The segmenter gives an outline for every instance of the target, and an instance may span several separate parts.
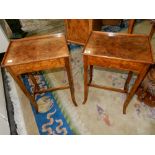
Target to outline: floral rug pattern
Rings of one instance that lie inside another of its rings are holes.
[[[35,95],[35,99],[37,103],[41,103],[38,101],[41,99],[43,103],[39,105],[38,104],[39,110],[39,111],[37,114],[36,111],[32,106],[33,113],[35,117],[36,122],[38,127],[39,133],[42,135],[72,135],[73,133],[68,123],[70,122],[66,119],[61,111],[61,109],[58,105],[58,104],[53,95],[51,92],[46,92],[48,93],[37,94]],[[40,74],[35,74],[35,76],[34,76],[37,82],[40,89],[47,89],[47,84],[42,73],[38,73]],[[34,86],[32,82],[28,77],[27,75],[23,75],[22,77],[23,81],[30,93],[33,92]],[[46,109],[45,104],[49,104],[47,108]]]

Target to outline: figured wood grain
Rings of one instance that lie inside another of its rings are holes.
[[[102,20],[98,19],[68,19],[66,20],[65,20],[66,36],[68,42],[74,43],[82,45],[85,45],[86,42],[91,32],[91,31],[96,30],[101,30],[102,22]]]
[[[126,114],[126,109],[130,101],[135,93],[137,89],[144,77],[149,67],[153,62],[152,53],[150,43],[149,36],[143,35],[131,34],[117,33],[105,32],[101,32],[93,31],[90,35],[84,48],[83,54],[84,72],[84,99],[83,104],[85,104],[87,100],[88,96],[88,87],[90,86],[98,88],[121,92],[126,93],[128,93],[125,101],[123,107],[123,114]],[[94,65],[103,67],[107,68],[111,68],[119,70],[125,70],[129,71],[129,74],[123,90],[102,86],[97,85],[92,83],[91,84],[93,72],[92,74],[93,67]],[[138,74],[138,76],[130,92],[128,92],[128,85],[130,81],[132,76],[132,72],[134,72]],[[90,66],[90,79],[88,84],[88,82],[88,66]],[[132,20],[131,23],[129,33],[131,33],[133,29],[132,27],[134,22]]]
[[[89,57],[88,55],[88,64],[91,65],[99,66],[109,68],[115,69],[128,71],[132,71],[136,73],[139,73],[141,70],[145,65],[141,63],[127,61],[119,59],[110,58],[106,57],[107,58],[96,56],[94,56],[90,55]]]
[[[69,55],[68,48],[66,44],[65,37],[65,36],[61,34],[56,34],[58,35],[51,35],[47,36],[31,37],[24,39],[16,40],[12,40],[10,43],[10,45],[6,53],[6,57],[3,63],[6,66],[12,65],[23,64],[28,63],[41,61],[46,60],[44,61],[50,60],[55,58],[68,57]]]
[[[67,42],[64,35],[62,34],[57,34],[53,35],[48,35],[42,36],[32,37],[21,39],[11,41],[4,58],[2,64],[3,67],[6,67],[14,79],[25,94],[29,99],[36,110],[37,112],[38,110],[38,106],[35,100],[35,94],[37,93],[41,93],[49,91],[53,91],[63,89],[70,88],[72,100],[76,107],[77,105],[75,99],[74,92],[74,88],[69,59],[69,53],[67,45]],[[58,68],[63,68],[61,67],[66,68],[69,84],[69,86],[62,86],[54,88],[49,88],[45,90],[40,90],[39,86],[38,86],[36,81],[31,72],[36,72],[42,70]],[[28,73],[30,78],[34,84],[35,85],[34,92],[32,92],[32,94],[27,90],[20,77],[21,74],[25,74]]]
[[[151,63],[153,62],[152,54],[150,49],[149,38],[147,35],[140,35],[126,34],[116,33],[108,32],[110,33],[105,32],[101,32],[93,31],[91,34],[85,50],[84,53],[85,54],[96,56],[111,58],[116,58],[122,60],[126,60],[138,62]]]
[[[79,19],[67,19],[66,21],[65,19],[66,32],[66,36],[68,41],[72,41],[77,43],[81,43],[84,44],[86,42],[87,38],[89,35],[90,31],[89,26],[90,22],[89,20],[81,19],[77,20]]]
[[[50,60],[46,61],[48,60],[34,62],[22,64],[15,65],[11,66],[12,70],[17,72],[15,73],[18,74],[29,73],[43,70],[47,70],[53,68],[53,69],[56,68],[60,68],[64,67],[65,64],[64,59],[65,58],[59,58]]]

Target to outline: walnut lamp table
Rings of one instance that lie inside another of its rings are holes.
[[[3,59],[2,66],[4,66],[12,76],[17,83],[31,102],[31,103],[35,108],[37,112],[38,110],[38,106],[35,100],[35,94],[38,93],[42,93],[47,91],[51,91],[70,88],[71,95],[74,105],[77,106],[74,95],[74,89],[72,76],[70,67],[69,54],[68,48],[66,42],[65,36],[62,34],[52,34],[50,35],[45,35],[41,36],[29,37],[21,39],[11,41],[6,53]],[[44,90],[39,89],[39,87],[35,79],[31,73],[43,70],[55,68],[63,68],[61,67],[65,67],[67,72],[69,84],[70,85],[53,88],[44,89]],[[29,91],[28,91],[23,83],[21,78],[21,74],[24,74],[27,73],[34,84],[35,85],[34,90],[34,91],[31,95]]]
[[[84,100],[83,104],[87,101],[88,93],[88,87],[95,87],[124,93],[128,93],[123,107],[123,114],[126,114],[126,109],[131,99],[135,93],[135,92],[143,79],[149,67],[153,62],[152,54],[151,49],[149,38],[149,36],[143,35],[132,34],[114,33],[101,32],[93,31],[90,35],[83,52],[84,68]],[[93,67],[94,65],[103,67],[129,71],[129,73],[125,84],[124,89],[111,88],[94,84],[92,82],[92,75]],[[134,72],[138,74],[138,75],[136,80],[130,91],[128,91],[128,86],[132,76],[133,71]],[[88,83],[88,68],[90,65],[90,79]]]

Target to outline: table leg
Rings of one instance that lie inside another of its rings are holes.
[[[66,70],[68,77],[67,75],[69,84],[71,95],[72,100],[75,106],[77,106],[76,100],[75,99],[74,90],[73,77],[72,76],[70,64],[69,57],[65,58],[65,64]]]
[[[150,40],[151,40],[153,35],[155,31],[155,23],[153,23],[149,36]]]
[[[38,107],[35,101],[34,97],[31,96],[31,95],[26,88],[22,81],[20,77],[12,72],[11,68],[7,68],[7,69],[10,73],[19,86],[27,97],[28,97],[30,101],[38,113]]]
[[[92,81],[93,73],[93,65],[90,65],[90,74],[89,85]]]
[[[148,65],[144,66],[144,67],[141,71],[137,77],[136,81],[135,82],[128,95],[124,103],[123,108],[123,114],[126,114],[126,109],[129,103],[136,91],[138,87],[144,78],[146,74],[149,67],[149,65]]]
[[[127,94],[128,90],[129,83],[132,77],[133,73],[134,72],[129,71],[127,79],[124,86],[124,90]]]
[[[84,99],[83,104],[85,104],[87,100],[88,96],[88,60],[87,56],[83,56],[84,70]]]
[[[33,82],[34,86],[34,92],[37,91],[39,91],[39,87],[37,83],[35,78],[34,77],[30,72],[28,75],[32,82]]]
[[[135,20],[136,19],[130,19],[128,25],[128,32],[130,35],[133,31]]]

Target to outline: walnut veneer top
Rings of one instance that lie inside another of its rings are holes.
[[[47,35],[34,37],[30,37],[11,41],[7,51],[4,58],[2,65],[5,66],[15,65],[20,64],[33,62],[45,60],[50,60],[56,58],[64,57],[68,57],[69,55],[69,54],[65,38],[66,37],[62,34],[54,34],[50,35]]]
[[[114,33],[108,32],[110,33],[105,32],[101,32],[93,31],[90,36],[85,49],[84,51],[84,55],[89,55],[102,57],[118,59],[133,61],[147,63],[153,63],[152,53],[148,36],[143,35],[129,34]]]

